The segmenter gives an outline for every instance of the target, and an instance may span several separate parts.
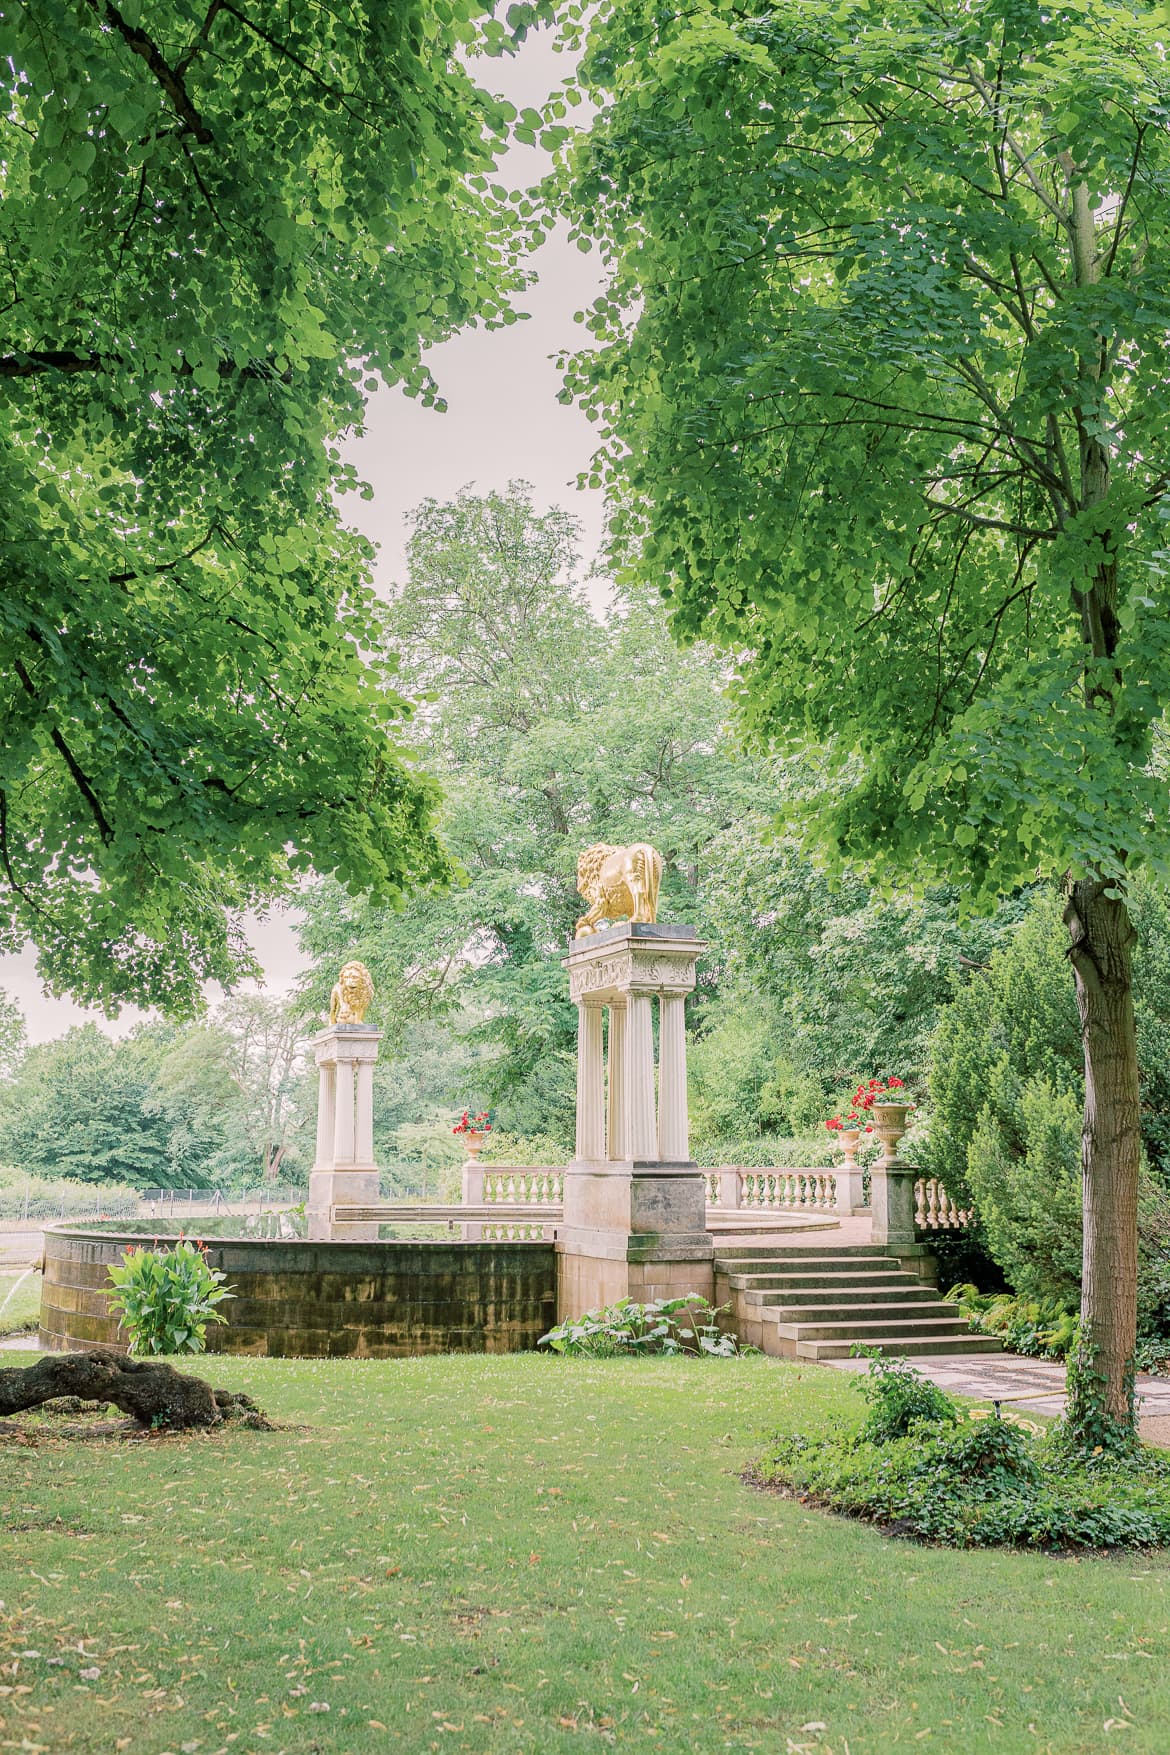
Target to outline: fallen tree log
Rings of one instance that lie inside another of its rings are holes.
[[[65,1397],[117,1407],[144,1427],[177,1430],[212,1427],[227,1419],[248,1415],[252,1424],[267,1424],[261,1411],[248,1396],[212,1387],[202,1379],[180,1372],[162,1359],[129,1357],[110,1347],[96,1347],[86,1353],[50,1354],[31,1367],[0,1369],[0,1418],[22,1412]]]

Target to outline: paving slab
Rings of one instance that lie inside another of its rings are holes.
[[[1054,1418],[1062,1414],[1065,1404],[1065,1367],[1062,1362],[1001,1354],[990,1357],[917,1357],[913,1368],[951,1394],[981,1401],[994,1401]],[[1136,1377],[1139,1429],[1145,1442],[1170,1449],[1170,1378],[1142,1373]],[[829,1368],[855,1372],[868,1370],[868,1360],[851,1359],[824,1362]]]

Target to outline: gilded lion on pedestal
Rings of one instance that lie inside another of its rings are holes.
[[[351,960],[342,967],[336,984],[332,990],[329,1017],[330,1024],[362,1024],[374,993],[371,976],[361,961]]]
[[[625,847],[596,844],[584,850],[577,861],[578,892],[590,905],[588,912],[577,921],[575,936],[579,938],[598,930],[600,921],[617,922],[627,919],[636,923],[655,922],[663,863],[661,854],[649,844],[635,844]]]

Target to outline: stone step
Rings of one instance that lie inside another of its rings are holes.
[[[907,1272],[896,1259],[873,1252],[849,1257],[835,1253],[831,1256],[797,1255],[792,1257],[755,1255],[739,1258],[724,1258],[720,1252],[713,1257],[716,1271],[740,1273],[755,1272],[814,1273],[821,1275],[834,1275],[855,1272]]]
[[[912,1283],[883,1287],[818,1288],[801,1290],[747,1287],[742,1294],[747,1304],[776,1308],[808,1309],[813,1312],[842,1310],[910,1307],[917,1309],[927,1306],[941,1314],[943,1309],[954,1313],[956,1306],[943,1304],[934,1288]]]
[[[792,1259],[808,1259],[830,1262],[845,1257],[874,1257],[884,1260],[890,1259],[882,1250],[871,1244],[841,1245],[828,1252],[818,1238],[818,1242],[804,1246],[790,1245],[772,1245],[750,1242],[732,1245],[720,1242],[716,1249],[716,1261],[751,1257],[769,1260]]]
[[[779,1334],[791,1340],[830,1340],[857,1341],[872,1345],[875,1336],[904,1336],[909,1339],[964,1337],[970,1332],[964,1320],[951,1314],[943,1316],[923,1313],[920,1307],[914,1306],[910,1313],[887,1307],[874,1308],[865,1318],[860,1312],[851,1312],[839,1319],[832,1315],[813,1321],[779,1319],[777,1325]]]
[[[808,1288],[829,1293],[860,1291],[869,1289],[922,1287],[927,1294],[937,1297],[937,1289],[913,1276],[892,1270],[884,1272],[856,1273],[829,1276],[801,1273],[794,1274],[766,1272],[746,1274],[735,1273],[728,1276],[732,1290],[761,1290],[774,1288],[798,1290]]]
[[[995,1337],[969,1333],[948,1337],[915,1338],[877,1334],[860,1343],[892,1356],[909,1357],[947,1356],[998,1353],[1002,1351],[1001,1343]],[[804,1340],[797,1341],[795,1348],[796,1357],[816,1361],[852,1358],[856,1340]]]

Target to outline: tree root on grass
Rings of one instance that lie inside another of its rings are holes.
[[[273,1429],[262,1410],[246,1395],[212,1387],[203,1380],[180,1372],[160,1358],[131,1358],[110,1347],[96,1347],[86,1352],[48,1355],[29,1368],[0,1369],[0,1418],[69,1400],[61,1412],[81,1411],[82,1404],[113,1406],[132,1418],[131,1432],[150,1430],[186,1431],[213,1428],[229,1422],[257,1429]],[[68,1435],[104,1436],[118,1433],[126,1428],[107,1424],[100,1435],[91,1424]]]

